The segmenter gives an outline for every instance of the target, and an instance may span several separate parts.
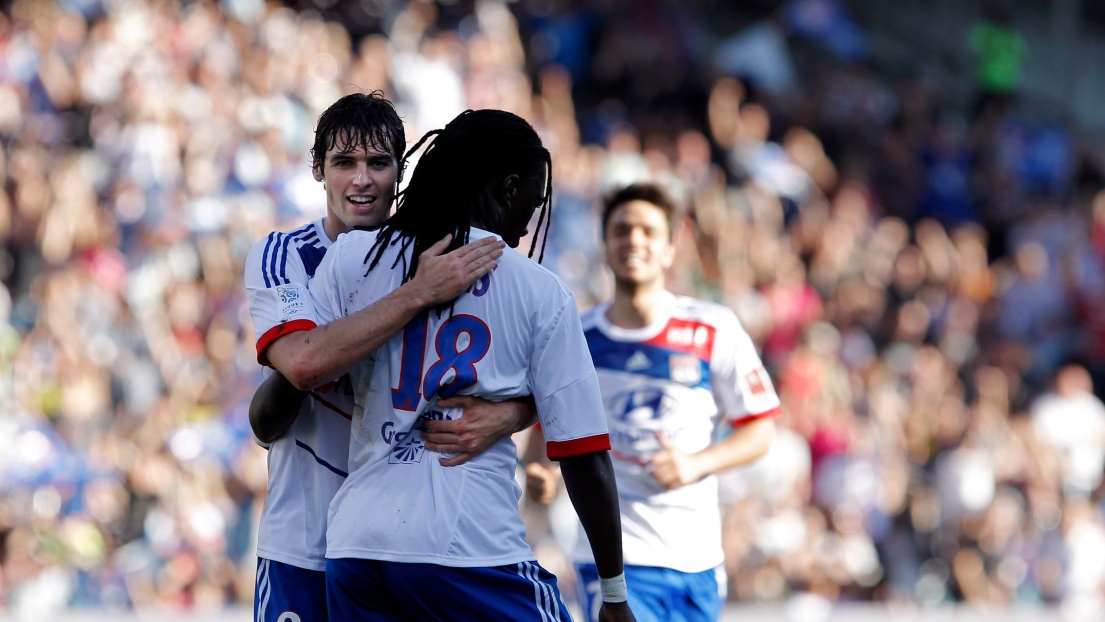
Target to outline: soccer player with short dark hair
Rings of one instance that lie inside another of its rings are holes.
[[[602,218],[605,255],[615,279],[614,300],[588,310],[582,317],[589,351],[597,371],[611,437],[613,462],[619,491],[627,582],[631,588],[630,603],[639,620],[701,622],[719,619],[725,588],[717,482],[714,473],[755,460],[770,448],[780,403],[751,340],[733,313],[725,307],[667,292],[664,273],[674,262],[674,234],[681,215],[677,205],[657,184],[641,183],[615,191],[604,200]],[[574,554],[590,620],[597,619],[600,583],[584,536]],[[536,501],[551,499],[556,473],[536,460],[527,465],[527,494]],[[713,442],[719,423],[729,427],[728,437],[719,442]]]
[[[327,620],[325,593],[325,535],[329,503],[346,476],[353,394],[347,382],[331,382],[386,341],[423,308],[452,298],[493,267],[503,245],[486,239],[442,255],[446,240],[436,240],[423,257],[422,267],[411,280],[362,312],[324,327],[313,306],[307,287],[319,264],[338,236],[357,226],[374,226],[388,218],[399,181],[406,140],[402,123],[391,103],[379,93],[356,93],[339,99],[319,117],[311,156],[314,177],[323,184],[327,199],[327,215],[292,231],[272,233],[253,247],[246,261],[245,282],[256,334],[258,361],[277,370],[258,389],[250,409],[251,424],[258,442],[268,449],[269,484],[258,531],[258,568],[255,598],[256,622],[322,622]],[[530,420],[528,404],[481,402],[465,412],[465,443],[450,443],[469,453],[453,460],[462,461]],[[459,421],[437,432],[437,440],[448,440]]]

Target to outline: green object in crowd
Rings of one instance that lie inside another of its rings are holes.
[[[1027,49],[1024,39],[1018,32],[1010,28],[990,23],[983,23],[974,27],[971,32],[971,45],[978,56],[977,72],[981,87],[988,92],[1001,93],[1009,93],[1017,90],[1021,78],[1022,60]]]

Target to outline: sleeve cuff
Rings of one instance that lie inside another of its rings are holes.
[[[312,330],[318,326],[314,322],[306,319],[297,319],[275,326],[264,333],[257,341],[257,359],[259,364],[266,366],[271,366],[265,351],[274,341],[283,336],[295,332]]]
[[[755,414],[732,420],[730,423],[735,428],[759,419],[774,418],[782,415],[782,408],[780,406],[758,414]]]
[[[547,441],[546,446],[547,457],[551,460],[557,460],[611,449],[609,434],[603,434],[565,441]]]

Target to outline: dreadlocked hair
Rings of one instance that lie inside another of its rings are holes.
[[[327,153],[341,142],[349,151],[361,147],[373,147],[389,151],[394,155],[401,178],[403,157],[406,141],[404,126],[393,105],[379,90],[368,93],[354,93],[340,98],[322,113],[317,122],[314,141],[310,153],[312,165],[324,171],[324,160]]]
[[[445,252],[451,251],[468,243],[471,223],[475,222],[492,232],[498,232],[506,215],[505,209],[496,202],[487,199],[485,191],[488,185],[512,174],[529,175],[543,167],[547,174],[543,198],[529,253],[532,259],[543,225],[545,230],[538,262],[542,261],[551,218],[552,175],[550,154],[531,125],[517,115],[499,110],[466,110],[441,129],[428,132],[405,154],[404,163],[425,144],[427,145],[413,172],[408,186],[401,194],[398,209],[383,225],[374,244],[365,257],[368,272],[376,267],[388,246],[400,243],[400,251],[391,267],[395,268],[401,260],[406,262],[403,282],[410,280],[416,273],[421,253],[450,233],[452,238]],[[413,246],[409,262],[405,259],[407,249]],[[439,310],[452,303],[439,306]]]

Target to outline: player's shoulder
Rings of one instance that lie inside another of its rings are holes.
[[[330,246],[315,275],[318,280],[322,274],[321,282],[340,289],[363,281],[373,275],[374,280],[381,273],[386,271],[381,268],[391,265],[392,259],[387,254],[400,246],[395,244],[385,250],[385,255],[379,263],[380,269],[367,271],[369,253],[378,237],[378,231],[354,229],[340,234]]]
[[[248,289],[266,289],[280,285],[286,285],[294,283],[305,284],[304,276],[309,276],[327,252],[327,242],[321,238],[326,235],[320,219],[288,231],[276,231],[269,234],[254,244],[247,257],[244,267],[245,282]]]
[[[573,297],[570,289],[557,275],[534,259],[517,250],[506,249],[502,256],[497,260],[499,264],[497,271],[504,268],[516,276],[516,281],[532,296],[538,298],[545,297],[558,299],[568,297]]]
[[[364,247],[365,253],[375,242],[379,233],[378,229],[369,230],[359,229],[354,229],[340,234],[331,246],[330,252],[337,256],[347,254],[351,251],[360,249]],[[392,245],[397,248],[400,245]]]
[[[273,231],[259,240],[252,246],[247,263],[258,265],[265,262],[273,262],[277,257],[287,253],[289,249],[306,245],[316,247],[325,252],[325,247],[320,235],[325,235],[321,219],[307,223],[297,228],[285,231]]]
[[[588,330],[597,326],[605,313],[610,306],[609,302],[593,306],[581,312],[580,317],[584,330]]]
[[[692,321],[717,327],[740,327],[740,323],[736,315],[730,308],[717,303],[682,295],[676,295],[673,317],[683,320]]]
[[[571,292],[571,288],[552,271],[521,253],[511,252],[512,264],[517,266],[518,276],[524,285],[527,296],[534,301],[539,301],[543,304],[551,304],[555,302],[563,302],[570,298],[574,305],[576,297]],[[503,253],[504,257],[508,253]]]

